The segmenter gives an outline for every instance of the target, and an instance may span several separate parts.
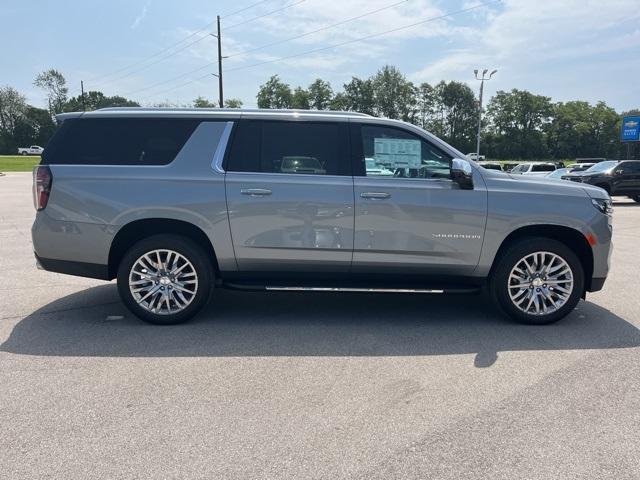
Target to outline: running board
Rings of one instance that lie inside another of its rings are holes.
[[[433,293],[440,294],[444,293],[444,290],[426,289],[402,289],[380,288],[365,288],[343,287],[314,287],[294,286],[290,287],[272,286],[265,286],[265,290],[270,291],[305,291],[328,292],[359,292],[382,293]]]
[[[230,282],[223,282],[221,287],[239,290],[262,291],[301,292],[335,292],[358,293],[402,293],[425,294],[472,294],[479,293],[482,289],[473,286],[437,288],[387,288],[365,287],[351,287],[307,286],[266,285],[261,285]]]

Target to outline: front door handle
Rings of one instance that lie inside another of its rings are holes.
[[[360,194],[361,198],[368,199],[387,199],[391,197],[391,194],[386,192],[364,192]]]
[[[267,196],[272,194],[272,191],[268,189],[242,189],[240,194],[246,195],[253,196],[251,197],[262,196]]]

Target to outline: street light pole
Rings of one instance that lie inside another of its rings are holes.
[[[490,80],[493,75],[498,71],[494,69],[487,78],[486,76],[488,69],[483,69],[481,76],[477,73],[480,72],[476,69],[474,72],[476,80],[481,81],[479,97],[478,122],[477,138],[476,153],[476,160],[479,161],[480,157],[480,147],[482,118],[483,96],[483,92],[484,82]]]

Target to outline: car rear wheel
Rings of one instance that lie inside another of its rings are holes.
[[[23,151],[21,154],[22,156],[26,156],[27,154],[28,153]]]
[[[203,249],[189,239],[173,235],[156,235],[136,243],[125,255],[120,264],[117,278],[120,297],[130,311],[143,320],[153,324],[166,325],[182,323],[192,318],[207,303],[213,283],[214,274],[210,262]]]
[[[640,203],[640,195],[636,195],[632,197],[635,202]]]
[[[522,323],[531,324],[546,324],[558,321],[574,309],[584,290],[584,274],[582,266],[576,255],[565,245],[555,240],[543,238],[530,238],[521,240],[511,246],[498,261],[491,279],[491,292],[496,303],[508,316]]]

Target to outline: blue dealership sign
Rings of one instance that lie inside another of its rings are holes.
[[[629,142],[640,141],[640,116],[632,116],[630,117],[624,117],[622,122],[621,135],[621,142]]]

